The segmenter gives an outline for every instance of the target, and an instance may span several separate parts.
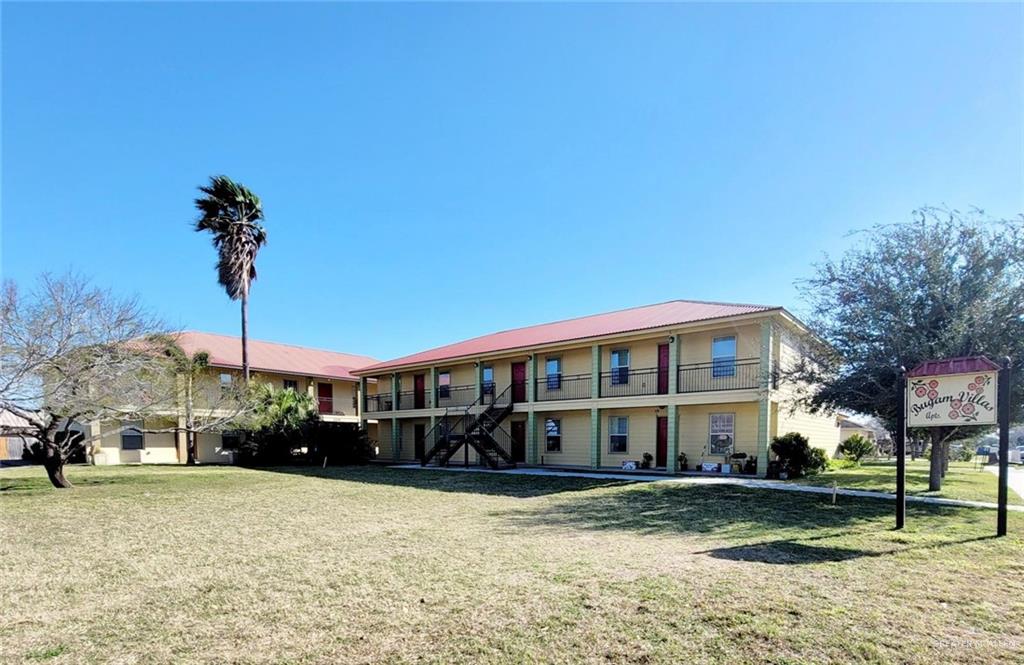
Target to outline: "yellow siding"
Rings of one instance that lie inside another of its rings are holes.
[[[651,339],[609,344],[602,346],[601,353],[601,368],[603,373],[611,370],[611,353],[616,350],[628,348],[630,357],[630,368],[636,370],[657,368],[658,364],[657,351],[658,344],[669,343],[669,336],[665,336]]]
[[[178,452],[174,431],[143,433],[143,450],[122,450],[121,445],[121,432],[122,424],[118,421],[103,421],[100,425],[99,440],[92,445],[96,451],[98,445],[96,464],[127,464],[134,463],[157,464],[179,464]],[[144,429],[167,429],[175,427],[174,421],[163,419],[144,421]]]
[[[222,449],[222,434],[215,432],[201,433],[197,435],[197,458],[200,463],[209,464],[229,464],[233,462],[234,455],[232,451]]]
[[[710,414],[715,413],[735,413],[735,443],[734,452],[744,452],[751,456],[758,455],[757,437],[759,404],[755,402],[683,406],[678,407],[678,421],[679,451],[685,453],[691,468],[703,461],[712,462],[726,462],[724,455],[713,455],[706,453],[710,427]],[[759,468],[764,469],[765,459],[758,459]]]
[[[706,363],[711,361],[712,342],[714,338],[735,335],[737,339],[737,358],[760,358],[761,333],[759,324],[752,325],[730,326],[708,331],[684,334],[679,337],[680,348],[679,357],[680,364],[687,364]]]
[[[591,423],[589,410],[537,413],[537,433],[541,463],[547,465],[559,465],[590,466],[590,431]],[[556,418],[561,420],[562,444],[562,449],[560,453],[546,452],[545,423],[546,418]]]
[[[823,449],[829,457],[835,457],[840,440],[840,428],[837,424],[834,414],[819,413],[813,414],[803,410],[793,410],[791,406],[784,403],[779,405],[778,412],[778,424],[776,428],[777,435],[783,435],[790,432],[798,432],[807,437],[811,446]]]
[[[393,459],[392,436],[392,425],[390,419],[384,419],[379,421],[377,428],[378,453],[377,460],[391,461]]]
[[[644,451],[650,453],[655,459],[652,464],[656,463],[656,451],[657,415],[666,415],[665,409],[645,408],[637,409],[604,409],[600,410],[602,443],[601,462],[602,466],[613,467],[621,467],[622,462],[631,460],[639,463],[642,459]],[[610,430],[609,419],[614,416],[625,416],[629,418],[628,425],[628,451],[623,454],[614,454],[610,452]]]
[[[424,428],[424,435],[430,428],[429,419],[402,419],[400,423],[402,438],[401,443],[400,460],[405,461],[416,461],[415,452],[415,424],[421,424]]]

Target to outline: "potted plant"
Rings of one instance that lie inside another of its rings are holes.
[[[688,463],[686,454],[684,452],[680,452],[677,459],[680,470],[684,471],[688,471]]]
[[[641,468],[646,469],[651,468],[652,463],[654,459],[653,455],[648,452],[644,452],[642,456]]]

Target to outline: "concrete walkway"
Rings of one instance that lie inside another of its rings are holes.
[[[1024,499],[1024,468],[1012,465],[1008,465],[1008,488]],[[999,473],[998,465],[987,465],[983,468],[998,477]]]
[[[476,467],[424,467],[417,464],[399,464],[389,468],[432,471],[541,476],[573,478],[625,480],[640,482],[659,482],[704,485],[729,485],[761,489],[831,495],[834,490],[830,487],[804,485],[774,480],[724,476],[685,475],[673,476],[633,473],[595,472],[544,469],[540,468],[519,468],[503,470],[493,470]],[[997,509],[996,503],[907,495],[907,502],[944,506]],[[895,494],[875,491],[839,488],[834,491],[839,496],[846,496],[887,500],[896,500]],[[1024,513],[1024,506],[1010,504],[1007,510]],[[1024,477],[1018,475],[1018,480],[1024,482]]]

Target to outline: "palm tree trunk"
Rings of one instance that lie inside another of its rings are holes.
[[[248,387],[250,377],[248,357],[248,301],[247,294],[242,294],[241,301],[241,332],[242,354],[242,362],[245,387]]]

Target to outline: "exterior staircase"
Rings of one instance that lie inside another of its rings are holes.
[[[421,465],[447,466],[456,453],[465,446],[476,451],[482,463],[493,469],[515,468],[516,464],[511,454],[512,438],[500,424],[512,412],[511,385],[500,394],[486,393],[469,406],[452,414],[447,411],[426,435],[425,440],[430,447],[421,460]]]

